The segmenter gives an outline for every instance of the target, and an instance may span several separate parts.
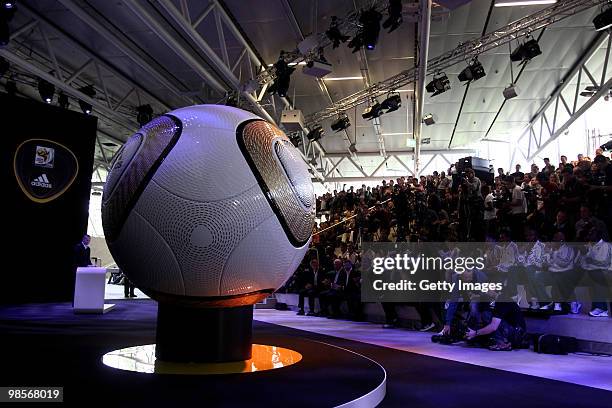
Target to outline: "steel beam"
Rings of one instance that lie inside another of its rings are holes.
[[[129,46],[121,39],[119,35],[106,28],[76,2],[73,0],[59,0],[60,3],[106,40],[116,47],[133,62],[145,71],[165,88],[179,98],[190,104],[196,103],[192,99],[188,97],[155,68],[150,63],[147,59],[140,51],[136,50]],[[20,8],[26,5],[20,4]]]
[[[424,108],[425,86],[429,45],[432,0],[423,0],[421,3],[419,27],[420,25],[419,41],[418,72],[416,80],[415,99],[416,103],[415,110],[415,114],[413,120],[413,131],[415,142],[414,157],[415,169],[415,173],[419,174],[422,125],[422,121]]]
[[[464,61],[494,49],[536,31],[595,6],[602,5],[610,0],[560,0],[556,3],[532,14],[486,34],[482,37],[464,42],[454,49],[428,60],[428,72],[433,73],[438,72]],[[344,112],[368,101],[373,96],[395,90],[415,80],[418,72],[413,68],[401,72],[396,75],[374,84],[370,87],[343,98],[327,108],[309,115],[306,119],[307,126],[335,116],[340,112]]]
[[[604,69],[600,84],[595,82],[598,91],[578,110],[578,95],[583,85],[582,80],[582,72],[590,72],[587,67],[592,56],[600,49],[602,44],[607,40],[606,55],[610,52],[611,43],[610,34],[600,32],[596,34],[586,49],[562,79],[559,84],[532,118],[527,126],[523,131],[517,141],[516,149],[529,161],[542,151],[549,143],[560,135],[600,97],[604,95],[607,84],[605,80],[606,71]],[[574,99],[571,109],[563,97],[563,91],[569,86],[575,86]],[[559,105],[563,105],[569,116],[568,120],[562,124],[558,124],[558,116]],[[527,136],[527,153],[522,151],[521,143],[525,142]],[[550,122],[547,113],[554,106],[552,118]],[[536,137],[535,126],[539,126],[539,137]],[[594,78],[588,75],[588,81],[592,82]],[[542,136],[546,136],[546,140],[542,143]],[[577,76],[577,84],[572,83]]]

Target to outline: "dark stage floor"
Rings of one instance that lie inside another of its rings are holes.
[[[184,376],[139,374],[112,369],[101,364],[101,356],[111,350],[154,342],[156,305],[153,301],[118,302],[116,310],[101,316],[74,316],[67,304],[39,305],[0,308],[1,362],[0,386],[64,386],[65,401],[71,405],[122,406],[219,406],[318,407],[333,406],[361,395],[381,383],[380,373],[367,363],[351,361],[350,353],[336,351],[335,346],[355,351],[380,363],[387,371],[387,395],[381,406],[388,407],[550,407],[610,407],[612,392],[445,360],[297,330],[254,321],[254,342],[262,344],[273,344],[294,349],[305,356],[300,363],[282,369],[256,373],[209,376]]]

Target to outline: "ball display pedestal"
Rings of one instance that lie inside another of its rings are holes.
[[[251,358],[253,305],[221,308],[200,308],[179,306],[160,302],[158,308],[155,356],[158,360],[172,362],[216,363],[247,360]]]

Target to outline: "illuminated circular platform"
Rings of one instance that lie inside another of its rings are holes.
[[[155,344],[149,344],[110,351],[102,357],[102,362],[107,366],[121,370],[152,374],[168,374],[201,375],[249,373],[277,369],[289,366],[298,363],[302,358],[301,354],[290,349],[270,345],[252,344],[252,358],[244,361],[221,363],[177,363],[158,360],[155,356]]]

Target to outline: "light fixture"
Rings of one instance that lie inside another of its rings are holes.
[[[362,12],[359,18],[360,23],[363,25],[363,43],[368,50],[373,50],[376,46],[379,37],[380,27],[380,22],[382,18],[381,14],[373,8]]]
[[[335,81],[354,80],[363,80],[363,77],[361,76],[348,76],[346,77],[334,77],[322,78],[326,81]]]
[[[68,109],[69,105],[69,100],[66,94],[62,92],[59,92],[58,97],[58,104],[61,108],[66,109]]]
[[[580,92],[580,96],[587,97],[591,97],[595,95],[600,89],[600,87],[598,86],[586,86],[584,90]]]
[[[346,114],[344,114],[331,124],[331,129],[337,133],[338,132],[346,129],[351,126],[350,120]]]
[[[369,106],[365,108],[362,114],[362,118],[368,120],[372,120],[372,119],[380,117],[383,113],[382,107],[380,103],[376,102],[374,104]]]
[[[381,104],[381,108],[386,111],[384,112],[387,113],[392,112],[398,110],[401,106],[401,98],[399,94],[397,93],[391,93]]]
[[[458,79],[462,82],[469,81],[475,81],[485,76],[486,74],[482,65],[475,57],[466,68],[458,75]]]
[[[525,63],[529,61],[542,53],[537,40],[532,39],[525,42],[519,45],[510,55],[511,61],[516,62],[520,62]]]
[[[515,84],[511,84],[503,90],[503,95],[506,100],[511,99],[517,96],[518,96],[518,89]]]
[[[154,113],[152,108],[149,104],[145,104],[137,107],[137,121],[141,127],[150,122],[153,118],[153,113]]]
[[[39,79],[38,82],[38,89],[41,99],[45,102],[49,104],[52,102],[55,91],[55,86],[52,84],[43,79]]]
[[[93,98],[96,94],[95,90],[92,85],[86,85],[86,86],[79,88],[78,91],[82,93],[91,98]],[[91,114],[92,110],[92,105],[80,99],[79,99],[78,103],[82,111],[86,114]]]
[[[0,7],[0,47],[8,44],[10,40],[10,30],[8,25],[9,21],[13,18],[16,10],[15,3],[13,2],[4,1],[2,4],[2,7]]]
[[[316,125],[308,132],[307,137],[309,141],[313,142],[319,140],[324,135],[324,131],[321,125]]]
[[[504,7],[525,6],[540,5],[553,4],[557,3],[557,0],[496,0],[494,7]]]
[[[389,16],[383,23],[383,28],[388,29],[388,33],[393,31],[400,26],[403,20],[402,17],[402,0],[389,0],[389,4],[387,9]]]
[[[596,31],[603,31],[607,29],[612,27],[612,6],[609,7],[600,14],[594,18],[593,23]]]
[[[268,92],[273,94],[277,94],[281,97],[285,97],[288,91],[290,83],[290,78],[291,74],[295,71],[295,68],[289,66],[284,59],[284,51],[281,51],[278,61],[274,65],[276,78],[274,80],[273,84],[268,88]]]
[[[432,94],[431,97],[438,95],[447,91],[451,89],[449,80],[445,73],[440,73],[435,75],[433,79],[426,86],[426,91]]]
[[[332,48],[338,48],[339,44],[347,41],[350,37],[342,34],[338,27],[338,22],[336,16],[332,16],[330,25],[329,29],[325,33],[328,38],[332,43]]]
[[[430,113],[423,116],[422,122],[426,125],[429,126],[435,124],[435,120],[434,119],[433,114]]]

